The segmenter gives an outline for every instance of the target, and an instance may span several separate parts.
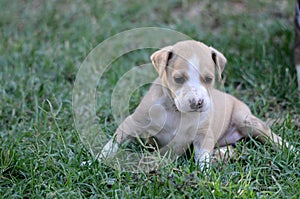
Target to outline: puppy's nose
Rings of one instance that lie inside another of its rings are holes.
[[[189,100],[190,106],[191,109],[196,110],[200,109],[204,106],[203,105],[204,100],[203,99],[199,99],[197,102],[194,98],[191,100]]]

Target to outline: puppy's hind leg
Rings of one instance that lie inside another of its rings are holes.
[[[282,138],[271,131],[271,130],[268,125],[258,118],[252,114],[250,110],[247,106],[243,104],[239,104],[239,111],[235,112],[233,115],[233,120],[237,126],[237,127],[242,134],[243,136],[247,137],[250,135],[260,140],[260,141],[265,143],[268,139],[272,141],[274,146],[276,147],[280,147],[284,145],[289,148],[289,144],[287,142],[283,143]]]
[[[251,114],[246,117],[244,123],[244,131],[249,134],[249,133],[254,137],[259,139],[260,141],[265,143],[268,139],[270,139],[275,147],[280,147],[284,145],[285,144],[286,147],[288,147],[288,143],[284,143],[283,142],[281,137],[272,132],[268,125],[256,117]]]

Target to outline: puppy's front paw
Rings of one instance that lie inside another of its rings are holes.
[[[198,164],[201,171],[207,173],[209,172],[211,161],[211,155],[209,151],[205,150],[201,150],[200,152],[195,154],[195,158],[197,163]]]
[[[112,138],[103,148],[98,158],[99,161],[100,159],[100,161],[107,158],[112,158],[116,153],[118,149],[118,145],[116,142],[115,144]]]
[[[210,167],[210,161],[209,160],[207,161],[198,162],[199,167],[201,172],[205,173],[205,174],[209,173]]]

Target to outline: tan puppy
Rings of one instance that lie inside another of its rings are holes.
[[[170,150],[180,156],[192,143],[195,148],[195,159],[199,164],[202,169],[209,164],[213,151],[216,146],[220,147],[235,143],[242,138],[250,135],[264,141],[271,139],[275,145],[282,145],[282,139],[277,135],[272,133],[269,127],[263,122],[252,114],[249,108],[242,102],[230,95],[219,91],[213,88],[215,80],[215,70],[218,71],[219,77],[224,68],[226,63],[226,59],[219,51],[200,42],[190,40],[176,43],[175,45],[166,47],[154,53],[151,57],[152,62],[159,75],[133,114],[126,118],[118,128],[113,139],[108,142],[103,149],[100,158],[107,157],[111,157],[116,153],[119,144],[134,137],[140,137],[146,134],[153,137],[156,141],[162,154]]]

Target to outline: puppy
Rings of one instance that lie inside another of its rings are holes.
[[[117,129],[114,138],[109,141],[103,148],[100,158],[108,157],[112,157],[116,154],[119,145],[136,137],[142,137],[146,134],[154,139],[156,144],[159,146],[161,155],[171,151],[177,155],[181,155],[191,144],[194,148],[194,157],[201,169],[207,168],[211,160],[211,156],[214,152],[215,147],[222,147],[236,143],[239,140],[250,135],[264,142],[270,139],[276,147],[283,145],[281,137],[271,132],[270,128],[263,122],[252,114],[249,108],[245,104],[229,94],[214,89],[215,78],[219,79],[227,61],[223,54],[215,49],[197,41],[189,40],[176,43],[175,45],[166,47],[155,52],[151,57],[152,62],[159,75],[132,115],[128,116],[120,125]],[[214,77],[217,70],[218,76]]]

